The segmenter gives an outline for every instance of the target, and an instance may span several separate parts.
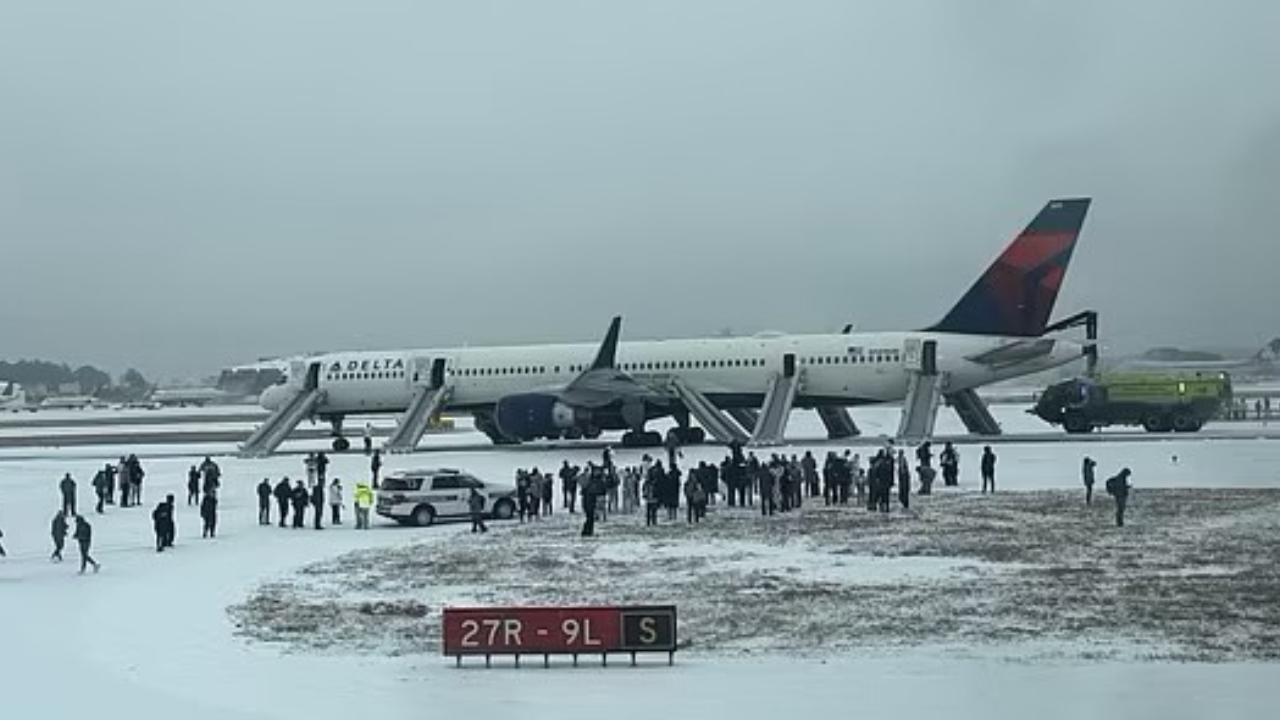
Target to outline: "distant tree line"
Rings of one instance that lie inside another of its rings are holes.
[[[143,399],[150,393],[152,386],[140,372],[131,368],[126,371],[115,381],[109,373],[90,365],[83,365],[73,370],[69,365],[40,360],[21,360],[14,362],[0,360],[0,382],[15,382],[21,385],[34,400],[44,396],[64,394],[63,390],[74,386],[76,394],[91,396],[107,401],[129,401]]]

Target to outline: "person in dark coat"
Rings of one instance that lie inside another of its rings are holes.
[[[279,527],[286,527],[286,523],[293,492],[289,484],[289,479],[284,477],[274,487],[273,494],[276,499],[279,513]]]
[[[117,472],[116,467],[109,463],[105,463],[103,469],[106,479],[106,504],[111,505],[116,505],[115,499],[116,479]]]
[[[944,448],[939,457],[945,487],[958,485],[958,475],[959,457],[957,452],[951,442],[946,442]]]
[[[486,501],[485,497],[476,488],[471,488],[468,503],[472,522],[471,529],[471,533],[487,533],[487,527],[484,522],[484,512]]]
[[[984,449],[981,461],[982,492],[987,492],[989,486],[991,492],[995,493],[995,480],[996,456],[988,444]]]
[[[76,515],[76,493],[77,487],[75,482],[70,473],[66,473],[60,483],[60,490],[62,498],[62,506],[64,514],[71,516]]]
[[[1108,479],[1105,486],[1108,493],[1114,497],[1116,505],[1116,524],[1118,528],[1124,526],[1124,515],[1127,505],[1127,499],[1130,493],[1131,486],[1128,480],[1131,474],[1130,468],[1124,468],[1116,475]]]
[[[170,505],[168,499],[157,504],[152,513],[156,552],[161,552],[170,545],[169,538],[169,530],[174,521],[173,516],[173,509]]]
[[[258,521],[260,525],[270,525],[270,506],[272,495],[272,487],[268,479],[264,478],[261,483],[257,486],[258,506]]]
[[[106,474],[104,470],[99,470],[95,475],[92,482],[97,500],[95,508],[96,513],[100,514],[104,514],[104,505],[106,504],[107,482]]]
[[[51,536],[53,541],[54,549],[50,557],[51,561],[60,562],[63,560],[63,551],[65,542],[69,529],[66,515],[62,512],[57,512],[53,518],[51,525]]]
[[[594,535],[596,516],[596,511],[599,499],[605,492],[603,473],[601,469],[593,466],[590,474],[582,489],[582,507],[585,518],[581,533],[582,537],[589,537]]]
[[[1090,457],[1086,456],[1082,463],[1082,474],[1083,480],[1086,490],[1086,505],[1091,505],[1091,501],[1095,479],[1095,472],[1096,462]]]
[[[193,465],[188,471],[187,490],[187,506],[197,505],[199,501],[200,484],[201,474],[197,467]]]
[[[200,513],[203,522],[202,537],[207,538],[214,538],[216,533],[218,498],[216,494],[206,494],[201,502]]]
[[[90,556],[90,552],[92,540],[92,525],[82,516],[76,516],[76,528],[73,536],[77,541],[81,559],[80,574],[84,573],[88,565],[92,565],[95,573],[99,572],[100,564]]]
[[[329,460],[324,452],[319,452],[316,457],[316,467],[318,480],[322,487],[322,493],[323,491],[323,485],[326,480],[326,472],[330,461]]]
[[[373,489],[378,489],[380,473],[382,466],[381,450],[374,450],[370,465],[373,482]]]
[[[310,495],[302,481],[298,480],[291,492],[291,498],[294,512],[292,528],[302,528],[305,524],[305,512],[310,500]]]
[[[324,514],[325,496],[325,486],[323,478],[313,486],[311,493],[311,502],[313,506],[314,516],[314,528],[318,530],[323,529],[322,522]]]

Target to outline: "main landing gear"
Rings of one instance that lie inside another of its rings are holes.
[[[664,445],[664,436],[656,431],[632,431],[626,432],[622,437],[622,446],[630,448],[637,448],[660,447]],[[705,443],[706,439],[706,432],[701,427],[677,427],[673,429],[680,445],[693,445]]]
[[[331,445],[333,450],[340,453],[350,449],[350,441],[343,436],[343,416],[335,416],[328,418],[332,428],[332,441]]]

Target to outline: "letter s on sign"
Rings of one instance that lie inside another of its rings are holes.
[[[655,625],[655,619],[651,617],[643,617],[640,622],[640,629],[641,633],[640,638],[641,643],[646,644],[652,644],[656,642],[657,636]]]

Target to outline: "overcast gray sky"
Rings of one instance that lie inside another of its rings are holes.
[[[938,319],[1048,197],[1090,195],[1096,199],[1057,311],[1097,308],[1110,345],[1133,350],[1160,343],[1258,345],[1280,332],[1277,224],[1280,190],[1280,2],[1144,0],[801,1],[489,2],[262,0],[224,3],[4,1],[0,18],[0,358],[39,357],[170,376],[206,372],[261,356],[321,349],[597,339],[614,312],[626,315],[625,335],[635,338],[768,329],[817,332],[852,320],[864,328],[916,328]]]

